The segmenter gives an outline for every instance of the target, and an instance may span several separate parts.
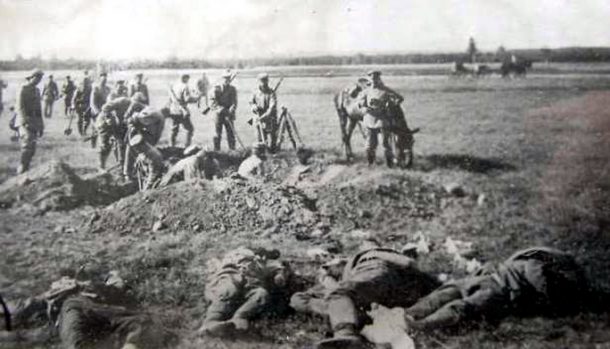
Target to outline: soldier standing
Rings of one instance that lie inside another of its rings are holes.
[[[96,118],[101,111],[102,106],[105,104],[111,92],[110,88],[107,84],[107,73],[102,71],[99,75],[100,79],[99,83],[94,87],[91,92],[90,103],[90,112],[91,118],[95,125]],[[92,147],[95,147],[97,140],[97,132],[94,127],[91,139],[91,143]]]
[[[121,79],[119,81],[118,79],[115,88],[115,90],[111,93],[109,99],[113,99],[123,97],[127,97],[129,96],[129,92],[128,88],[125,84],[125,80]]]
[[[149,105],[150,102],[148,89],[146,84],[143,81],[143,75],[142,73],[138,73],[135,77],[135,82],[134,82],[130,85],[129,92],[129,96],[131,97],[138,92],[142,93],[145,99],[145,100],[144,104]]]
[[[0,79],[0,117],[2,114],[4,106],[3,101],[3,90],[8,87],[8,84],[2,79]]]
[[[69,112],[72,107],[72,102],[76,88],[76,87],[70,76],[68,76],[70,75],[66,76],[66,82],[63,84],[62,89],[62,94],[64,101],[65,108],[64,111],[65,115],[68,116]]]
[[[267,73],[262,73],[258,75],[259,86],[252,95],[250,102],[252,112],[256,115],[254,122],[257,129],[257,137],[259,142],[263,142],[272,154],[276,151],[277,135],[278,124],[277,115],[277,99],[275,91],[269,87],[269,77]]]
[[[41,108],[41,96],[40,91],[37,87],[41,80],[44,74],[39,68],[30,73],[26,78],[28,82],[22,86],[17,97],[17,110],[18,114],[17,121],[17,125],[19,129],[21,145],[21,154],[20,165],[18,169],[18,173],[23,173],[29,170],[31,161],[35,153],[36,147],[37,139],[43,135],[44,129],[44,125]]]
[[[59,91],[58,87],[56,83],[53,79],[53,75],[49,75],[47,84],[44,85],[42,94],[44,103],[44,114],[45,118],[51,118],[53,111],[53,105],[59,97]]]
[[[78,131],[81,136],[85,135],[87,129],[91,121],[91,109],[90,105],[91,91],[91,85],[88,83],[86,78],[85,77],[81,83],[78,86],[75,91],[71,105],[75,110],[77,114],[78,118],[77,123]]]
[[[208,101],[208,97],[209,81],[207,76],[205,72],[203,72],[201,78],[197,80],[197,87],[199,95],[198,104],[198,108],[202,108],[201,101],[203,99],[205,99],[205,107],[208,108],[209,106]]]
[[[226,131],[228,147],[232,150],[235,149],[235,144],[234,123],[237,104],[237,92],[235,87],[230,84],[233,76],[228,70],[222,74],[223,83],[215,86],[211,98],[211,107],[214,111],[215,115],[214,121],[215,127],[215,135],[213,139],[214,150],[219,151],[220,147],[223,127]]]
[[[390,129],[391,123],[390,119],[389,106],[393,98],[397,98],[402,102],[402,97],[383,85],[380,78],[381,72],[377,70],[373,70],[368,73],[371,83],[370,87],[364,90],[361,103],[366,112],[363,119],[364,126],[368,128],[367,151],[367,158],[369,165],[372,165],[375,161],[379,132],[382,136],[382,142],[388,167],[392,167],[394,162],[393,155],[390,143]]]
[[[188,85],[190,78],[190,74],[182,74],[180,81],[169,88],[170,100],[170,116],[172,119],[172,125],[170,142],[171,146],[175,146],[180,126],[181,124],[187,132],[186,136],[185,147],[188,147],[191,143],[194,131],[194,128],[190,118],[190,112],[188,108],[188,104],[197,102],[197,97],[192,96]]]

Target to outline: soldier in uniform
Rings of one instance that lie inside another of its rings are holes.
[[[8,84],[2,79],[0,79],[0,117],[2,114],[4,106],[3,101],[3,90],[7,88],[8,86]]]
[[[37,139],[43,135],[44,127],[41,106],[41,96],[40,91],[37,87],[41,80],[44,74],[39,68],[30,73],[27,77],[28,82],[22,86],[17,96],[17,113],[18,111],[17,123],[19,130],[21,145],[21,154],[20,165],[18,169],[18,173],[23,173],[29,170],[31,161],[35,153],[36,147]]]
[[[170,167],[168,171],[162,178],[158,186],[162,187],[182,180],[185,181],[191,181],[204,178],[210,180],[219,173],[219,165],[216,159],[214,159],[213,153],[206,149],[199,146],[192,145],[184,151],[185,158],[182,159]]]
[[[222,75],[223,83],[214,86],[213,91],[210,97],[211,108],[214,112],[214,116],[215,134],[213,140],[214,150],[218,151],[220,148],[223,127],[226,131],[227,141],[229,149],[235,149],[235,144],[234,123],[237,104],[237,92],[235,87],[230,84],[233,77],[230,71],[226,70]]]
[[[394,163],[394,159],[390,143],[390,137],[391,117],[389,109],[389,105],[397,101],[402,102],[403,98],[398,94],[385,86],[380,79],[381,72],[377,70],[373,70],[368,73],[371,83],[369,87],[363,91],[362,95],[361,104],[366,110],[363,120],[364,126],[368,128],[367,153],[367,159],[370,166],[375,162],[376,150],[378,143],[378,136],[381,132],[382,138],[382,144],[384,148],[385,156],[388,167],[392,167]]]
[[[53,111],[53,105],[59,97],[59,90],[57,85],[53,78],[53,75],[49,75],[47,84],[44,85],[42,93],[44,105],[44,114],[45,118],[51,118]]]
[[[85,135],[91,121],[91,109],[90,105],[91,91],[91,85],[84,79],[78,86],[75,91],[71,105],[75,110],[78,116],[77,125],[78,131],[81,136]]]
[[[145,107],[142,111],[135,113],[127,119],[128,129],[128,141],[126,149],[123,173],[126,180],[131,180],[135,158],[139,153],[143,153],[152,161],[153,169],[149,175],[149,183],[153,183],[153,180],[161,176],[163,168],[162,160],[152,152],[148,150],[154,148],[162,136],[165,122],[165,118],[170,117],[170,113],[168,108],[163,108],[159,110],[151,107]]]
[[[64,105],[65,107],[64,112],[67,117],[69,113],[72,108],[72,103],[76,87],[74,83],[69,75],[67,75],[66,80],[62,87],[62,92],[61,94],[64,100]]]
[[[107,73],[102,71],[99,75],[99,82],[93,88],[91,92],[90,103],[90,108],[91,118],[95,126],[96,118],[100,114],[102,106],[105,104],[111,92],[110,88],[107,84]],[[97,132],[94,127],[92,136],[91,141],[92,146],[95,147],[97,140]]]
[[[283,289],[288,289],[292,278],[292,271],[287,263],[279,261],[279,252],[260,249],[256,251],[245,248],[239,248],[226,254],[214,269],[216,270],[206,284],[205,297],[209,304],[200,332],[214,336],[229,336],[238,332],[248,331],[250,325],[250,321],[263,312],[270,312],[282,306],[275,295],[283,294]]]
[[[125,142],[124,142],[127,129],[126,120],[134,113],[142,111],[146,106],[143,102],[146,100],[142,93],[136,93],[133,97],[129,98],[125,96],[110,100],[103,105],[100,113],[96,121],[96,125],[101,141],[99,152],[100,169],[104,169],[109,154],[112,148],[112,138],[114,138],[114,142],[118,142],[119,163],[124,164],[124,155],[126,151]]]
[[[199,95],[198,104],[198,108],[202,108],[201,100],[204,99],[205,101],[205,107],[207,108],[209,107],[208,98],[209,81],[207,76],[205,72],[203,72],[201,78],[197,80],[197,88]]]
[[[516,252],[509,258],[495,267],[489,266],[483,268],[472,276],[448,282],[404,311],[409,327],[420,329],[431,329],[455,325],[467,320],[482,318],[488,320],[497,321],[508,315],[562,315],[573,314],[586,308],[590,305],[601,307],[608,305],[607,294],[598,292],[589,283],[582,268],[578,265],[573,256],[555,249],[544,247],[534,247]]]
[[[129,96],[132,97],[135,93],[139,92],[142,93],[145,98],[145,103],[143,104],[149,105],[150,102],[148,89],[146,84],[143,81],[143,75],[142,73],[138,73],[135,77],[135,82],[134,82],[130,85],[129,92]]]
[[[275,91],[269,87],[269,77],[267,73],[262,73],[258,75],[259,86],[254,92],[250,101],[251,111],[256,115],[255,118],[254,123],[257,129],[257,137],[259,142],[264,142],[271,153],[275,153],[276,149],[278,124],[277,111],[277,100]]]
[[[238,173],[240,177],[251,180],[263,178],[265,174],[264,162],[267,158],[265,153],[266,151],[266,147],[264,143],[258,142],[253,145],[252,150],[252,154],[241,163],[238,169]]]
[[[91,348],[139,349],[150,348],[168,348],[177,344],[177,337],[164,326],[160,315],[147,313],[140,311],[138,302],[128,289],[116,271],[111,271],[104,282],[81,281],[65,277],[52,283],[50,290],[38,296],[31,297],[23,301],[12,311],[14,330],[0,331],[0,341],[34,346],[47,342],[58,332],[61,342],[61,347],[70,349]],[[36,319],[47,319],[50,326],[32,328]],[[56,324],[58,331],[51,330]]]
[[[191,117],[188,104],[195,103],[197,102],[197,96],[192,96],[188,84],[191,75],[183,74],[178,82],[169,88],[170,105],[169,103],[170,116],[172,119],[172,125],[170,142],[171,146],[175,146],[180,127],[181,124],[187,132],[186,136],[185,147],[190,146],[194,132],[194,128],[190,118]]]
[[[110,100],[122,97],[127,97],[129,96],[129,92],[128,88],[125,84],[125,80],[121,79],[117,80],[114,91],[111,92],[108,98],[108,100]]]
[[[326,311],[335,337],[318,342],[317,348],[364,348],[365,344],[359,333],[365,324],[363,320],[367,317],[364,311],[374,302],[388,307],[403,306],[411,305],[438,286],[436,279],[418,269],[415,260],[394,250],[381,248],[375,240],[365,240],[361,246],[359,252],[347,261],[340,280],[325,295]],[[321,309],[314,306],[311,310]]]

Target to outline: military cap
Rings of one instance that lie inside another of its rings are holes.
[[[181,75],[181,79],[188,78],[190,78],[190,75],[186,73],[184,73]]]
[[[43,76],[44,74],[44,72],[40,69],[33,69],[30,73],[26,78],[30,79],[36,76]]]
[[[107,77],[107,72],[103,71],[99,73],[100,78],[102,76]]]
[[[51,74],[47,77],[52,78],[53,78],[53,75]]]
[[[268,73],[263,72],[263,73],[258,74],[257,79],[260,80],[268,80],[269,76]]]
[[[70,79],[71,77],[72,76],[68,75],[67,74],[66,79]]]
[[[124,84],[125,82],[125,80],[123,79],[119,79],[118,81],[117,79],[117,84]]]
[[[380,76],[382,74],[380,70],[371,70],[367,72],[367,75],[370,76]]]
[[[139,77],[143,77],[143,73],[138,73],[134,76]]]
[[[230,78],[232,75],[231,71],[228,68],[221,76],[221,77],[226,78]]]
[[[131,101],[134,102],[142,103],[146,103],[146,99],[145,95],[141,92],[137,92],[131,97]]]

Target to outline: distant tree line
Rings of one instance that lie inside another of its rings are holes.
[[[63,69],[72,70],[93,69],[99,64],[111,70],[144,69],[204,69],[229,67],[236,68],[249,68],[261,66],[294,66],[323,65],[414,64],[426,64],[476,61],[482,63],[499,62],[503,60],[506,55],[515,55],[521,58],[543,62],[610,62],[610,48],[600,47],[577,47],[553,49],[508,50],[500,46],[496,52],[481,52],[477,51],[473,41],[466,52],[462,53],[386,54],[321,55],[315,56],[259,58],[213,60],[199,59],[187,59],[172,57],[162,60],[153,60],[149,59],[126,61],[66,59],[44,59],[40,57],[26,58],[19,56],[12,60],[0,60],[0,70],[27,70],[37,67],[49,70]]]

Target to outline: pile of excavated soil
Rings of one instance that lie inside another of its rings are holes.
[[[295,237],[299,240],[322,238],[332,231],[347,231],[360,228],[371,229],[381,232],[394,232],[412,225],[417,221],[424,222],[429,220],[439,212],[441,199],[446,195],[441,188],[420,180],[389,171],[373,176],[360,173],[362,168],[317,162],[307,167],[296,165],[286,159],[274,159],[272,163],[285,178],[277,177],[265,182],[250,182],[227,178],[211,181],[201,181],[193,183],[178,183],[165,188],[152,190],[125,198],[97,212],[85,223],[88,231],[95,232],[109,231],[124,234],[135,234],[163,230],[173,231],[188,230],[205,233],[210,236],[253,234],[264,237],[277,234]]]
[[[23,205],[30,205],[42,211],[58,211],[72,209],[84,205],[106,205],[134,192],[136,188],[132,185],[120,184],[117,178],[108,173],[96,174],[79,177],[72,167],[60,161],[51,161],[35,168],[24,174],[19,175],[9,179],[0,185],[0,207],[7,208]]]

